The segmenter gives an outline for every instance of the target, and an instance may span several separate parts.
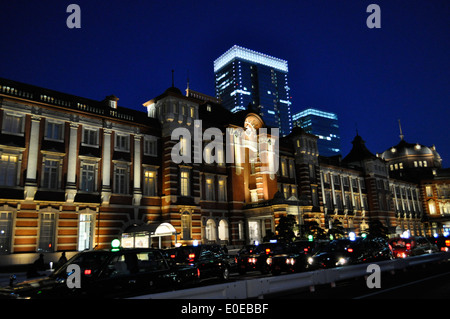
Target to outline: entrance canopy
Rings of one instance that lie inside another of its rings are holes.
[[[159,248],[161,248],[161,238],[165,236],[170,236],[175,235],[175,244],[177,241],[177,233],[175,228],[169,223],[163,223],[159,224],[150,224],[136,225],[129,228],[122,234],[122,238],[121,242],[123,248],[149,248],[151,244],[151,238],[158,237],[159,241]]]

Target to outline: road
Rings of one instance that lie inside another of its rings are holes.
[[[450,263],[444,263],[440,264],[432,264],[395,272],[396,273],[381,273],[381,288],[368,288],[367,283],[365,278],[355,279],[342,282],[337,282],[333,288],[331,285],[326,285],[315,287],[314,292],[307,289],[299,291],[267,296],[269,298],[280,299],[305,299],[309,300],[320,299],[348,299],[363,300],[386,299],[443,299],[450,300]]]

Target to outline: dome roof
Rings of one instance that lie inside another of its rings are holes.
[[[398,144],[388,149],[381,154],[381,158],[388,161],[400,158],[411,156],[417,157],[424,156],[435,156],[437,160],[441,158],[434,148],[434,146],[431,148],[418,143],[412,144],[414,143],[409,143],[402,139]]]

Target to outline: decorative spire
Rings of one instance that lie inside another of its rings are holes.
[[[174,87],[174,71],[172,68],[172,87]]]
[[[400,133],[399,137],[400,135],[401,140],[403,140],[404,136],[402,132],[401,122],[399,118],[398,120]]]

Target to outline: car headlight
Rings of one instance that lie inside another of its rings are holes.
[[[346,264],[348,260],[345,258],[341,257],[336,263],[336,266],[341,266]]]
[[[311,257],[310,256],[307,260],[307,261],[309,264],[313,264],[314,263],[314,259]]]
[[[267,257],[266,263],[269,265],[273,264],[272,263],[272,259],[270,256],[268,259]]]

